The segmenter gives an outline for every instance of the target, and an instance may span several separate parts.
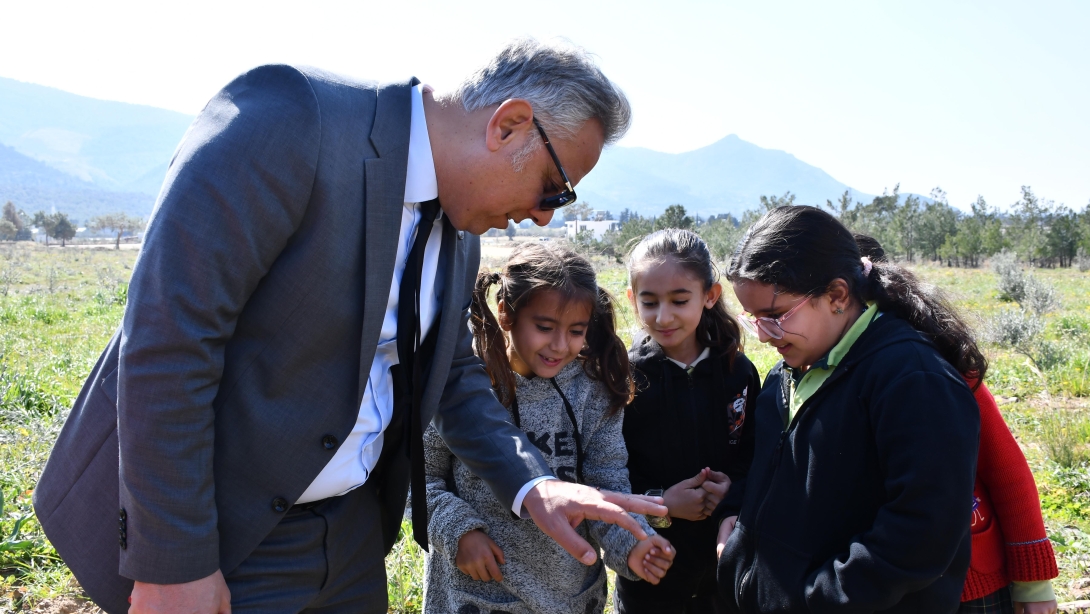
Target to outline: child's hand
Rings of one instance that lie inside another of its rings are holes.
[[[709,471],[706,467],[692,478],[684,480],[670,487],[663,495],[664,501],[671,517],[693,521],[703,520],[708,517],[706,498],[708,493],[702,487],[707,479]]]
[[[707,478],[701,487],[707,492],[706,501],[706,512],[709,516],[715,509],[726,495],[731,485],[731,479],[725,474],[718,471],[713,471],[708,468]]]
[[[1057,614],[1058,606],[1056,600],[1042,602],[1014,602],[1014,610],[1015,614]]]
[[[645,540],[639,541],[631,550],[628,557],[628,566],[637,576],[653,585],[657,585],[672,564],[676,551],[672,546],[669,541],[660,535],[656,534]]]
[[[721,557],[723,551],[726,543],[733,531],[737,520],[737,516],[731,516],[724,519],[720,525],[717,540],[717,546],[716,550],[717,554],[717,559]]]
[[[487,534],[480,530],[473,530],[466,533],[459,539],[457,555],[455,562],[460,571],[479,581],[503,580],[502,574],[499,569],[499,564],[505,564],[505,559],[502,550]]]

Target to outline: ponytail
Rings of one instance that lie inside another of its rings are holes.
[[[483,360],[493,386],[501,403],[506,407],[510,407],[514,398],[515,382],[507,352],[507,339],[488,303],[488,293],[493,284],[503,283],[500,274],[481,271],[477,276],[472,297],[470,321],[476,355]]]
[[[586,345],[582,353],[584,357],[583,368],[589,378],[603,382],[608,391],[610,400],[610,416],[619,411],[634,399],[635,389],[626,348],[615,332],[615,300],[605,289],[598,287],[596,304],[586,338]]]

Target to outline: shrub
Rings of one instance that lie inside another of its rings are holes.
[[[1025,297],[1025,275],[1015,253],[1004,250],[992,258],[992,268],[998,279],[999,298],[1004,301],[1022,303]]]
[[[1024,298],[1018,302],[1040,317],[1059,308],[1060,304],[1054,286],[1029,274],[1025,279],[1024,288]]]

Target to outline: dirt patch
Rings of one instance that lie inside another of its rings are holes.
[[[102,610],[89,601],[68,596],[64,596],[55,598],[43,600],[31,611],[35,614],[105,614]]]

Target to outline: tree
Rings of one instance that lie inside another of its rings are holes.
[[[896,244],[886,244],[889,250],[894,252],[899,251],[910,262],[914,261],[915,251],[918,241],[918,229],[920,222],[920,199],[915,196],[908,196],[903,205],[894,209],[891,215],[891,230],[896,240]]]
[[[34,214],[32,224],[36,227],[41,228],[44,232],[46,239],[46,245],[48,246],[50,237],[52,236],[57,222],[56,214],[47,214],[43,211],[39,211]]]
[[[932,202],[925,205],[920,217],[918,234],[919,238],[918,244],[923,255],[926,254],[932,261],[940,259],[940,252],[948,237],[958,233],[958,213],[947,202],[945,192],[938,188],[931,192]]]
[[[57,213],[52,215],[55,219],[52,235],[54,239],[60,239],[63,248],[67,240],[72,239],[76,233],[76,229],[70,221],[65,213]]]
[[[7,217],[0,219],[0,240],[8,240],[12,241],[15,240],[18,234],[18,229]]]
[[[506,229],[506,235],[509,241],[513,241],[516,234],[516,227],[513,221],[509,219],[509,223]]]
[[[788,191],[782,197],[770,196],[760,196],[760,203],[766,212],[784,206],[793,206],[796,199],[795,195]]]
[[[0,214],[0,219],[7,221],[15,228],[15,233],[17,234],[25,229],[25,223],[12,202],[8,201],[3,207],[2,214]]]
[[[686,214],[685,206],[678,204],[668,206],[664,214],[655,221],[655,230],[670,228],[689,229],[693,228],[693,219]]]
[[[133,233],[141,230],[144,226],[144,221],[142,218],[129,216],[121,212],[110,214],[95,217],[90,220],[89,227],[94,230],[99,231],[109,231],[115,235],[115,249],[119,249],[120,238],[126,233]]]
[[[578,202],[564,208],[563,210],[564,220],[569,221],[578,220],[587,221],[593,212],[589,204],[585,202]]]
[[[1058,259],[1059,267],[1071,267],[1077,252],[1081,238],[1081,230],[1078,214],[1065,206],[1061,205],[1052,212],[1045,240],[1050,259],[1054,257]]]
[[[613,233],[607,233],[607,237],[611,240],[617,251],[622,254],[626,254],[645,236],[653,231],[652,221],[637,214],[632,213],[626,222],[619,228],[614,237]]]

